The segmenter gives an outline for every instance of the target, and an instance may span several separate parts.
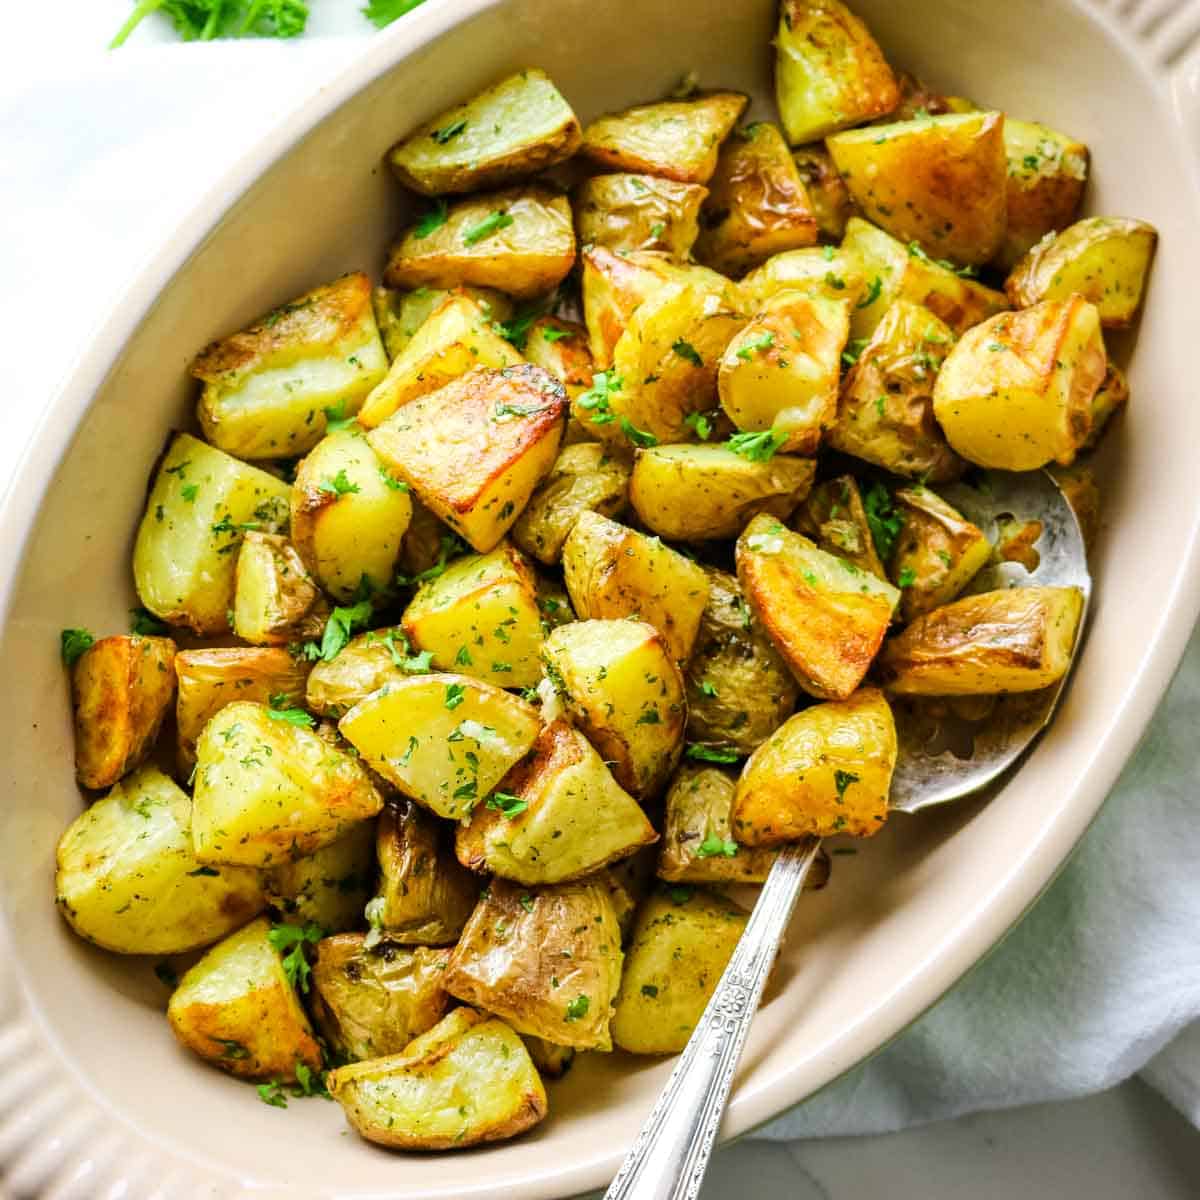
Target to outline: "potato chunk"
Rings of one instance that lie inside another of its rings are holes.
[[[586,329],[577,323],[550,316],[541,316],[530,325],[525,339],[524,350],[528,362],[543,369],[563,384],[568,396],[573,399],[592,385],[593,366]]]
[[[292,923],[303,925],[314,923],[327,933],[338,933],[358,927],[361,923],[364,908],[372,893],[375,870],[375,821],[367,820],[354,824],[343,836],[312,854],[274,867],[265,873],[270,903]]]
[[[580,144],[581,128],[573,110],[543,70],[528,68],[502,79],[479,94],[426,122],[388,152],[387,159],[402,183],[420,193],[431,196],[477,191],[502,185],[520,177],[532,175],[572,156]]]
[[[544,636],[534,573],[522,555],[504,542],[489,554],[463,556],[448,566],[444,572],[423,584],[404,612],[403,628],[418,650],[431,652],[433,667],[443,670],[456,670],[506,689],[534,686],[542,676],[539,655]]]
[[[518,764],[501,783],[493,802],[476,807],[469,824],[457,827],[455,852],[466,867],[530,886],[576,880],[657,840],[657,835],[638,803],[616,783],[604,762],[583,735],[561,720],[544,727],[530,757]]]
[[[839,241],[844,237],[847,220],[856,213],[853,200],[830,155],[823,142],[797,148],[793,153],[793,158],[817,223],[818,232],[821,237]]]
[[[112,952],[128,954],[174,954],[206,946],[247,921],[264,908],[268,900],[258,873],[241,867],[202,868],[192,849],[192,800],[170,779],[152,765],[134,771],[77,817],[59,840],[56,858],[56,901],[63,916],[81,937]]]
[[[701,215],[701,231],[694,250],[698,260],[726,274],[739,276],[778,252],[814,245],[818,235],[816,217],[798,170],[778,127],[768,122],[756,122],[737,132],[722,148]]]
[[[706,184],[717,166],[718,149],[746,108],[749,99],[741,93],[720,91],[698,94],[692,99],[644,104],[598,118],[584,129],[581,155],[611,170],[657,175],[684,183]]]
[[[611,365],[615,348],[636,308],[670,281],[665,257],[657,255],[622,255],[601,246],[585,246],[582,255],[581,294],[584,317],[595,367],[604,371]]]
[[[609,1028],[612,1001],[619,985],[622,959],[620,932],[607,887],[594,880],[548,886],[531,891],[507,880],[493,880],[464,930],[444,975],[444,986],[456,998],[502,1016],[516,1031],[579,1049],[611,1050]]]
[[[967,332],[945,360],[934,387],[934,413],[951,447],[965,459],[983,466],[1009,470],[1032,470],[1054,461],[1068,466],[1091,431],[1093,399],[1105,376],[1107,361],[1097,308],[1077,295],[1061,301],[1047,301],[1017,313],[997,316]]]
[[[239,701],[223,707],[204,729],[197,744],[197,766],[194,795],[193,837],[197,858],[203,862],[268,867],[311,854],[343,836],[354,823],[378,814],[384,800],[356,759],[335,749],[308,728],[271,717],[272,710],[261,704]]]
[[[863,22],[840,0],[782,0],[775,44],[775,86],[777,103],[789,144],[800,145],[893,111],[901,101],[897,82],[881,51]]]
[[[1083,597],[1075,588],[1025,587],[976,594],[953,602],[917,619],[889,643],[880,658],[881,676],[890,692],[915,695],[986,695],[1037,690],[1057,683],[1068,670],[1083,606]]]
[[[793,716],[751,755],[738,782],[732,810],[733,838],[751,847],[776,845],[809,836],[824,837],[841,833],[862,837],[872,837],[887,819],[889,788],[898,752],[896,728],[891,710],[879,689],[864,688],[842,701],[817,704]]]
[[[734,950],[747,921],[747,915],[723,898],[701,890],[673,889],[670,895],[654,894],[639,911],[617,999],[612,1029],[614,1041],[620,1049],[639,1054],[672,1054],[682,1050],[701,1017]]]
[[[576,227],[580,243],[604,247],[614,252],[639,250],[660,251],[677,260],[687,260],[699,232],[698,218],[701,204],[708,191],[698,184],[675,181],[646,174],[615,173],[594,176],[580,184],[575,194]]]
[[[184,974],[168,1003],[167,1016],[175,1035],[183,1045],[215,1066],[237,1077],[294,1080],[298,1064],[318,1073],[322,1065],[322,1053],[295,990],[287,979],[278,953],[269,940],[272,925],[262,917],[221,941]]]
[[[1157,230],[1145,222],[1128,218],[1088,217],[1055,235],[1047,235],[1015,266],[1006,283],[1006,290],[1015,307],[1027,308],[1048,301],[1066,301],[1076,294],[1097,307],[1104,328],[1124,329],[1131,325],[1142,303],[1146,279],[1157,242]]]
[[[821,699],[847,699],[858,687],[880,646],[900,597],[897,588],[816,547],[809,539],[788,530],[771,517],[760,516],[751,521],[738,540],[736,550],[738,578],[747,600],[804,690]]]
[[[826,145],[853,200],[865,217],[903,242],[918,242],[931,256],[966,265],[986,264],[999,250],[1006,232],[1008,162],[1004,139],[1004,114],[996,112],[972,112],[928,117],[848,131],[829,138]]]
[[[536,1125],[547,1113],[547,1100],[543,1084],[520,1038],[503,1022],[466,1008],[457,1008],[400,1053],[338,1068],[326,1078],[331,1095],[342,1105],[349,1123],[365,1139],[390,1147],[414,1150],[449,1150],[510,1138]]]
[[[708,582],[698,565],[658,541],[591,511],[580,514],[564,544],[562,554],[565,581],[575,612],[583,619],[636,617],[658,628],[675,659],[685,663],[693,648],[708,593]]]
[[[456,820],[464,817],[497,786],[509,769],[532,747],[541,725],[537,713],[527,702],[490,684],[461,675],[417,675],[389,685],[358,703],[341,720],[338,728],[374,769],[406,794],[440,816]]]
[[[854,567],[883,579],[887,577],[876,548],[859,485],[852,476],[846,475],[825,482],[815,487],[797,513],[793,522],[794,528],[817,544],[819,549],[841,558]]]
[[[564,1077],[573,1063],[576,1053],[573,1047],[557,1046],[541,1038],[524,1035],[521,1039],[539,1073],[543,1078],[558,1079]]]
[[[750,517],[762,511],[785,519],[809,490],[815,475],[815,461],[787,455],[773,455],[769,460],[751,459],[725,445],[671,445],[638,451],[630,482],[629,499],[644,527],[667,539],[688,541],[736,537]]]
[[[866,286],[861,263],[858,257],[839,248],[827,246],[803,248],[776,254],[745,276],[739,285],[742,295],[752,309],[761,308],[779,292],[800,292],[807,296],[831,302],[849,302],[856,305],[865,294]]]
[[[479,368],[438,390],[409,402],[367,437],[372,448],[424,504],[482,554],[493,549],[516,520],[541,479],[549,472],[560,446],[567,405],[564,387],[539,367],[523,366],[494,370]]]
[[[640,799],[655,795],[665,784],[679,759],[686,716],[683,678],[662,636],[653,626],[635,620],[585,620],[561,626],[549,635],[542,652],[547,674],[572,718],[611,769],[619,785]]]
[[[290,487],[275,477],[242,462],[184,433],[174,437],[155,477],[137,535],[133,557],[133,572],[139,599],[149,612],[170,624],[186,626],[202,636],[229,632],[229,613],[233,607],[237,553],[243,533],[250,529],[276,533],[287,524]]]
[[[933,393],[936,376],[955,341],[952,330],[929,310],[902,299],[891,304],[842,383],[836,421],[828,434],[829,446],[903,476],[941,481],[958,476],[965,466],[951,450],[933,415]]]
[[[204,383],[197,414],[206,439],[216,447],[241,459],[278,459],[305,453],[324,435],[329,409],[341,416],[352,415],[387,371],[387,360],[372,310],[370,281],[363,273],[354,273],[312,291],[272,312],[248,329],[207,346],[192,366],[192,374]]]
[[[462,285],[494,288],[521,300],[546,293],[558,285],[573,265],[576,248],[570,205],[566,198],[542,187],[531,186],[473,196],[454,203],[439,224],[436,215],[427,216],[410,229],[391,250],[384,277],[388,286],[451,288]]]
[[[74,712],[76,777],[82,786],[99,790],[110,786],[143,761],[152,748],[175,691],[175,644],[170,638],[123,635],[104,638],[94,643],[76,662],[70,674]]]
[[[412,654],[403,629],[398,626],[373,630],[355,637],[333,659],[316,662],[308,676],[304,705],[312,712],[321,716],[338,719],[360,701],[387,685],[400,682],[421,668],[421,659]]]
[[[824,432],[833,425],[836,415],[841,356],[849,335],[848,303],[786,290],[773,295],[729,343],[721,358],[718,381],[721,406],[738,428],[745,431],[771,431],[788,435],[782,449],[791,453],[814,455]]]
[[[496,289],[463,287],[450,290],[421,287],[411,291],[406,291],[379,286],[373,289],[372,302],[378,326],[389,360],[394,361],[399,357],[428,319],[450,298],[465,297],[476,305],[486,321],[505,322],[513,315],[514,302]],[[363,410],[359,411],[358,420],[363,425]],[[370,407],[364,401],[363,409]]]
[[[237,558],[233,628],[239,638],[256,645],[278,645],[320,637],[329,614],[329,607],[295,547],[285,536],[246,531]]]
[[[1107,368],[1104,380],[1093,398],[1091,409],[1092,428],[1081,449],[1091,449],[1097,444],[1113,416],[1124,408],[1130,397],[1129,383],[1123,371],[1110,361]]]

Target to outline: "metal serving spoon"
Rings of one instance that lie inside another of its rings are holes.
[[[785,846],[772,868],[737,947],[668,1082],[606,1194],[604,1200],[695,1200],[702,1184],[749,1027],[808,872],[819,850],[818,839]],[[986,716],[973,723],[946,714],[945,706],[896,705],[899,754],[888,803],[893,810],[909,813],[976,794],[1014,764],[1048,723],[1066,680],[1043,691],[999,697]],[[1084,606],[1072,662],[1080,644],[1091,588],[1082,533],[1067,500],[1048,472],[986,473],[973,486],[959,485],[940,489],[942,495],[993,540],[1015,520],[1041,524],[1026,566],[1008,561],[987,566],[967,590],[974,592],[1021,586],[1072,586],[1083,592]]]

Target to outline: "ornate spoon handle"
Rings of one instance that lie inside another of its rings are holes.
[[[604,1200],[694,1200],[698,1196],[749,1028],[787,926],[820,843],[815,839],[784,848],[773,866],[746,927],[706,1009],[649,1116],[606,1194]]]

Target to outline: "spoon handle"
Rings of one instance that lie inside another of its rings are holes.
[[[820,847],[818,839],[785,847],[774,864],[734,952],[704,1012],[646,1122],[605,1195],[605,1200],[695,1200],[699,1193],[748,1031],[805,879]]]

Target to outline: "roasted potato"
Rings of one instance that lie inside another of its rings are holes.
[[[827,553],[843,558],[852,566],[883,579],[888,578],[877,552],[859,485],[852,476],[847,475],[826,481],[814,488],[795,515],[793,526]]]
[[[184,974],[168,1003],[167,1016],[178,1041],[205,1060],[236,1077],[294,1081],[299,1065],[319,1074],[322,1066],[322,1054],[300,1000],[285,974],[279,953],[270,942],[271,924],[261,917],[218,943]]]
[[[269,867],[311,854],[344,836],[355,823],[376,815],[384,804],[381,795],[356,759],[337,750],[305,726],[271,716],[277,712],[263,705],[239,700],[222,708],[205,726],[197,744],[192,831],[197,860],[206,863]]]
[[[420,671],[423,665],[421,658],[412,654],[403,629],[397,626],[374,630],[354,637],[333,659],[316,662],[308,676],[304,704],[313,713],[335,719],[339,718],[360,701],[387,685],[399,682]]]
[[[591,386],[593,375],[593,366],[586,329],[577,323],[552,316],[542,316],[533,321],[528,330],[524,344],[525,355],[528,362],[543,369],[562,383],[569,397],[573,399]]]
[[[799,690],[785,662],[752,615],[734,576],[713,568],[704,568],[710,587],[695,647],[686,669],[687,721],[686,731],[688,742],[746,755],[762,742],[794,709]]]
[[[573,720],[611,768],[619,785],[640,799],[655,795],[667,781],[679,758],[687,716],[682,675],[659,630],[639,620],[583,620],[559,627],[548,636],[542,652],[546,673]]]
[[[569,200],[543,187],[531,186],[483,194],[455,202],[446,213],[439,210],[420,219],[391,250],[384,277],[388,286],[451,288],[462,285],[494,288],[521,300],[544,294],[558,285],[574,263],[576,247]]]
[[[1076,294],[1097,307],[1103,328],[1123,329],[1131,325],[1142,303],[1146,279],[1157,242],[1157,230],[1145,222],[1126,218],[1088,217],[1055,235],[1048,234],[1015,266],[1004,286],[1015,307],[1028,308],[1049,301],[1067,301]]]
[[[777,103],[789,144],[800,145],[893,111],[901,101],[897,82],[880,49],[863,22],[840,0],[782,0],[775,42],[775,86]]]
[[[499,1015],[520,1033],[542,1037],[558,1045],[587,1049],[611,1050],[609,1027],[612,1003],[620,981],[622,957],[620,933],[607,886],[594,880],[560,884],[531,890],[499,878],[489,885],[456,946],[444,975],[444,986],[456,998]]]
[[[190,372],[204,383],[197,415],[207,441],[239,459],[279,459],[305,453],[324,435],[327,417],[352,415],[387,371],[387,359],[373,314],[370,282],[365,274],[355,273],[318,288],[277,309],[246,330],[213,343],[198,356]]]
[[[815,461],[787,455],[749,458],[726,445],[673,445],[645,449],[637,454],[629,486],[629,501],[645,528],[667,539],[687,541],[736,537],[749,518],[762,511],[786,519],[810,489],[815,473]]]
[[[540,368],[525,365],[497,370],[479,368],[434,392],[407,403],[366,439],[387,467],[412,489],[421,502],[482,554],[494,549],[519,515],[540,481],[551,469],[560,445],[567,407],[564,386]]]
[[[544,637],[534,572],[522,555],[511,546],[503,543],[486,555],[466,555],[454,561],[438,577],[423,583],[403,614],[403,628],[417,650],[431,652],[433,667],[440,670],[456,670],[506,689],[534,686],[542,676],[539,654]]]
[[[339,722],[340,731],[376,771],[410,797],[444,818],[462,819],[497,786],[509,769],[532,748],[541,724],[535,709],[523,700],[492,685],[458,674],[416,675],[388,685],[356,704]]]
[[[203,868],[194,855],[192,841],[192,801],[174,782],[153,766],[143,766],[129,775],[77,817],[61,837],[56,853],[55,899],[62,915],[81,937],[108,950],[125,954],[171,954],[196,949],[214,942],[259,913],[268,903],[259,873],[242,867]]]
[[[993,547],[982,531],[929,489],[917,485],[894,492],[894,504],[904,520],[890,564],[890,579],[901,588],[900,616],[906,623],[955,599],[990,559]]]
[[[414,803],[403,802],[397,806],[389,806],[380,817],[377,826],[376,851],[381,871],[380,891],[367,910],[369,923],[389,940],[406,945],[448,945],[458,938],[478,899],[481,885],[455,859],[448,828]]]
[[[904,243],[917,242],[931,256],[965,265],[981,265],[993,258],[1002,245],[1006,230],[1008,162],[1004,138],[1004,114],[997,112],[974,112],[925,117],[842,132],[827,139],[827,147],[855,205],[865,217]]]
[[[578,516],[563,546],[562,559],[566,586],[575,612],[582,620],[636,617],[660,630],[672,655],[682,664],[691,654],[709,589],[701,568],[663,543],[589,510]]]
[[[841,357],[849,334],[848,303],[785,289],[768,298],[755,316],[729,342],[721,358],[718,379],[721,407],[737,427],[744,431],[769,431],[788,436],[782,448],[791,453],[814,455],[824,432],[833,425],[837,411],[837,396]]]
[[[584,128],[581,155],[614,171],[651,174],[685,183],[706,184],[717,166],[719,148],[747,107],[748,98],[741,93],[718,91],[699,94],[690,99],[644,104],[598,118]]]
[[[639,911],[618,992],[612,1026],[613,1040],[620,1049],[639,1054],[669,1054],[681,1051],[697,1025],[746,924],[746,914],[722,897],[701,890],[672,889],[672,895],[654,894]]]
[[[248,531],[244,534],[237,558],[232,630],[242,640],[259,645],[278,645],[320,637],[329,614],[329,606],[296,549],[285,536]]]
[[[977,111],[978,106],[967,98],[943,94],[934,90],[918,78],[907,72],[901,72],[896,75],[900,94],[900,103],[897,109],[883,121],[889,122],[954,113],[965,113]]]
[[[1076,294],[1063,301],[1051,300],[1013,314],[1001,314],[967,332],[943,362],[933,392],[934,413],[952,449],[967,460],[986,467],[1009,470],[1033,470],[1052,461],[1068,466],[1091,432],[1093,398],[1105,378],[1107,361],[1097,308]]]
[[[803,689],[819,699],[846,699],[856,690],[878,651],[899,600],[899,592],[892,585],[816,547],[809,539],[788,530],[773,518],[764,515],[754,518],[739,537],[736,549],[738,579],[747,600]]]
[[[448,950],[417,947],[411,950],[386,941],[367,949],[363,933],[343,933],[320,940],[312,969],[313,1015],[317,1028],[335,1056],[341,1060],[353,1062],[399,1054],[416,1037],[434,1027],[445,1014],[449,999],[441,984],[449,954]]]
[[[372,303],[380,333],[389,360],[393,361],[399,357],[426,321],[448,299],[455,296],[465,296],[479,308],[487,322],[506,322],[514,313],[513,300],[495,289],[464,287],[451,290],[420,287],[411,292],[379,286],[372,290]]]
[[[823,142],[797,148],[793,153],[793,158],[817,223],[818,232],[821,237],[840,242],[844,235],[847,222],[856,212],[853,200],[830,155]]]
[[[617,254],[601,245],[584,246],[581,256],[581,298],[592,358],[596,369],[605,370],[612,365],[614,350],[634,311],[648,298],[671,281],[665,256]]]
[[[739,276],[777,253],[813,245],[818,237],[817,219],[798,170],[778,127],[768,122],[756,122],[739,131],[723,145],[700,216],[700,233],[695,245],[696,259],[726,274]]]
[[[776,845],[809,836],[825,837],[841,833],[862,837],[873,836],[887,819],[889,788],[898,752],[896,728],[891,710],[879,689],[864,688],[842,701],[814,705],[793,716],[753,753],[738,782],[732,808],[732,832],[734,839],[749,846]]]
[[[360,926],[365,905],[372,894],[376,864],[375,847],[375,821],[367,820],[354,824],[342,837],[308,856],[283,863],[266,872],[266,884],[271,905],[292,922],[303,925],[314,923],[327,933],[339,933]]]
[[[133,572],[139,600],[151,614],[171,624],[185,626],[202,635],[224,634],[230,630],[229,614],[234,602],[236,559],[243,533],[250,529],[276,533],[287,525],[290,487],[274,476],[240,461],[186,434],[176,434],[158,468],[137,534],[133,557]]]
[[[1123,371],[1110,361],[1107,368],[1104,380],[1093,398],[1091,410],[1092,424],[1091,430],[1080,449],[1091,449],[1097,444],[1112,417],[1124,408],[1129,401],[1130,393],[1128,381]]]
[[[82,786],[94,789],[108,788],[144,760],[152,748],[175,693],[175,644],[170,638],[121,635],[101,639],[90,646],[75,663],[70,673],[74,716],[76,777]]]
[[[469,868],[529,886],[560,883],[582,877],[657,840],[657,834],[636,800],[617,784],[606,765],[584,736],[565,721],[554,721],[543,728],[530,756],[519,763],[502,782],[491,804],[477,806],[468,823],[457,826],[456,851],[459,861]]]
[[[936,377],[955,340],[951,329],[930,311],[907,300],[898,299],[887,310],[842,382],[835,423],[826,436],[831,447],[906,477],[943,481],[960,475],[965,465],[952,451],[933,416],[933,394]]]
[[[645,174],[616,173],[591,177],[578,186],[574,200],[576,227],[580,243],[604,247],[614,252],[639,250],[660,251],[677,260],[688,260],[699,231],[699,210],[708,190],[698,184],[676,181]]]
[[[523,1035],[522,1040],[537,1070],[543,1078],[558,1079],[563,1077],[570,1068],[576,1055],[576,1050],[572,1047],[558,1046],[541,1038]]]
[[[394,359],[385,378],[371,391],[358,415],[359,424],[367,428],[377,427],[399,408],[418,396],[435,391],[477,367],[502,368],[522,363],[521,354],[492,327],[496,318],[489,316],[477,302],[462,292],[451,292],[415,332],[404,348]]]
[[[847,301],[856,305],[865,293],[865,281],[858,257],[829,245],[822,247],[810,247],[777,254],[744,277],[739,286],[745,303],[754,311],[765,305],[779,292],[800,292],[807,296],[832,302]]]
[[[573,110],[543,70],[528,68],[502,79],[476,96],[426,122],[388,152],[387,159],[402,183],[425,196],[472,192],[494,187],[531,175],[571,157],[579,147],[582,131]]]
[[[887,644],[879,660],[880,674],[890,692],[914,695],[987,695],[1038,690],[1056,684],[1068,670],[1083,606],[1083,596],[1074,588],[1022,587],[967,596],[917,619]]]
[[[596,443],[583,443],[564,447],[553,467],[522,512],[512,530],[512,540],[522,551],[548,565],[558,561],[571,528],[582,512],[591,511],[606,517],[619,517],[627,505],[631,471],[627,463]]]
[[[516,1136],[539,1122],[547,1112],[546,1090],[520,1038],[503,1022],[466,1008],[457,1008],[400,1053],[338,1068],[327,1076],[328,1090],[344,1109],[348,1122],[362,1137],[388,1147],[415,1150],[457,1149]]]
[[[1090,553],[1099,534],[1101,514],[1101,494],[1092,471],[1076,466],[1068,469],[1054,468],[1051,472],[1071,507],[1078,523],[1087,549]]]

